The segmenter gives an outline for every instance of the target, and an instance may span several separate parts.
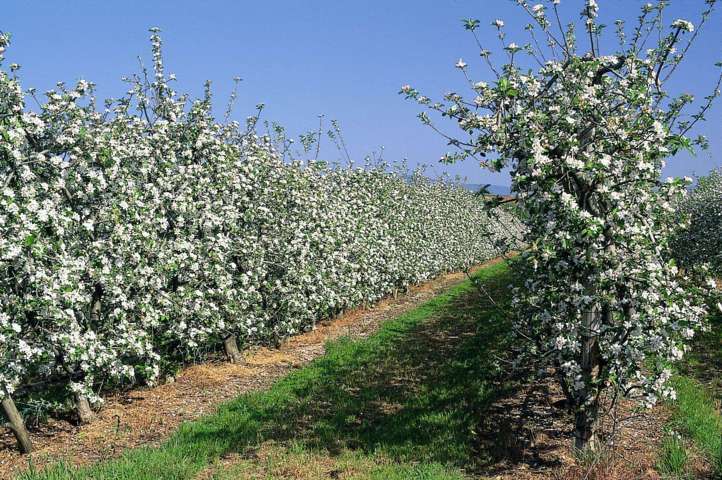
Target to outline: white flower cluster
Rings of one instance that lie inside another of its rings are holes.
[[[685,266],[692,266],[704,263],[708,264],[714,274],[718,277],[722,276],[722,169],[712,171],[708,176],[699,178],[696,188],[680,203],[680,210],[684,221],[688,224],[688,228],[682,231],[675,239],[674,250],[677,256]]]
[[[432,103],[409,85],[402,93],[443,116],[454,119],[468,137],[467,142],[452,140],[449,144],[462,145],[462,153],[448,155],[452,160],[473,157],[492,170],[511,169],[528,248],[522,253],[523,285],[516,290],[514,306],[519,314],[518,330],[530,342],[529,354],[555,366],[570,401],[579,411],[589,407],[595,417],[600,392],[611,384],[623,394],[644,398],[647,404],[673,393],[665,381],[668,377],[665,362],[677,360],[685,353],[687,340],[704,324],[706,288],[677,268],[669,242],[677,227],[676,204],[685,194],[686,179],[659,180],[667,155],[688,139],[669,130],[669,113],[658,107],[656,76],[658,57],[641,58],[632,49],[623,56],[589,56],[569,55],[563,60],[548,61],[536,74],[510,63],[500,68],[495,88],[477,88],[473,100],[452,92],[445,96],[446,103]],[[707,217],[715,226],[699,230],[719,256],[720,182],[698,194],[695,208],[714,213]],[[596,15],[597,2],[587,0],[587,10]],[[430,123],[429,116],[422,116],[423,123]]]
[[[694,26],[692,22],[682,19],[677,19],[672,23],[672,27],[673,27],[689,32],[693,32],[694,30]]]
[[[20,82],[0,71],[0,399],[31,381],[64,382],[69,391],[98,402],[97,389],[129,382],[155,382],[167,358],[183,359],[214,348],[231,334],[246,343],[271,342],[311,327],[316,321],[446,271],[461,269],[494,256],[500,231],[492,231],[482,199],[456,185],[390,173],[383,165],[371,169],[329,168],[319,162],[284,164],[266,139],[235,123],[218,124],[211,115],[210,94],[194,103],[173,91],[164,70],[157,31],[152,31],[154,74],[131,78],[129,95],[96,110],[92,84],[81,80],[73,89],[60,84],[37,113],[26,111]]]

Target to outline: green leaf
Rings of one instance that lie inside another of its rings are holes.
[[[519,93],[518,90],[513,87],[508,79],[503,76],[497,83],[497,90],[502,96],[509,97],[513,97],[518,96]]]
[[[481,22],[477,19],[473,19],[469,18],[470,19],[466,19],[462,20],[463,23],[466,30],[474,31],[475,29],[479,27],[480,23]]]
[[[671,154],[676,154],[679,150],[683,149],[689,151],[693,156],[696,153],[693,147],[690,139],[684,136],[680,135],[672,135],[667,138],[667,145],[673,153]]]

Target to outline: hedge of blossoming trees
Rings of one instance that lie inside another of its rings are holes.
[[[718,169],[711,172],[706,176],[699,178],[696,186],[689,196],[681,203],[681,213],[689,223],[689,228],[685,230],[674,239],[674,248],[678,258],[684,267],[707,262],[716,277],[722,277],[722,170]]]
[[[137,383],[154,384],[169,363],[195,358],[224,344],[230,360],[240,361],[239,344],[270,343],[311,327],[317,320],[369,302],[446,271],[463,269],[496,255],[495,241],[508,232],[494,229],[480,198],[453,184],[429,181],[418,173],[409,178],[380,165],[368,169],[332,168],[315,161],[284,163],[268,139],[254,134],[256,115],[242,128],[235,122],[218,123],[211,115],[210,88],[203,99],[194,101],[173,91],[173,76],[165,74],[158,31],[152,30],[153,69],[128,78],[129,93],[97,109],[92,84],[82,80],[71,88],[59,83],[35,113],[28,110],[14,64],[0,74],[0,388],[4,410],[23,450],[32,448],[12,398],[48,388],[65,389],[83,423],[93,415],[91,405],[102,401],[97,392]],[[0,36],[0,63],[9,38]]]
[[[670,375],[667,362],[681,359],[694,332],[704,325],[706,285],[693,279],[691,269],[682,274],[672,259],[668,241],[676,224],[675,205],[685,192],[685,179],[659,180],[665,159],[680,149],[706,144],[703,138],[692,140],[686,135],[700,121],[719,92],[719,81],[711,95],[689,114],[694,99],[688,95],[672,97],[664,89],[665,81],[674,73],[715,6],[714,0],[704,2],[697,30],[689,20],[665,21],[666,1],[645,4],[633,25],[615,21],[618,44],[603,55],[597,1],[571,2],[582,10],[583,30],[577,35],[574,24],[564,27],[560,21],[559,0],[534,5],[518,0],[519,12],[529,19],[530,44],[507,43],[503,20],[491,22],[502,44],[505,63],[497,66],[478,36],[479,20],[464,20],[465,28],[474,36],[493,81],[473,81],[470,67],[462,59],[456,64],[468,81],[469,94],[447,93],[442,102],[434,102],[407,84],[400,92],[436,113],[454,119],[465,135],[447,137],[454,148],[443,160],[454,161],[472,157],[493,171],[510,168],[528,248],[520,257],[524,283],[516,290],[513,304],[519,314],[516,329],[531,358],[555,372],[575,416],[574,435],[576,448],[593,448],[600,444],[599,420],[602,408],[614,406],[619,395],[638,398],[648,405],[675,394],[666,382]],[[439,131],[426,110],[419,118]]]

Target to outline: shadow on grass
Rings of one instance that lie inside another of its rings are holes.
[[[472,470],[489,467],[497,461],[519,461],[522,456],[515,450],[513,438],[506,438],[505,445],[479,441],[480,437],[513,436],[509,424],[498,424],[499,415],[484,424],[485,431],[474,431],[495,399],[512,394],[514,386],[499,359],[506,356],[510,340],[510,324],[486,298],[470,287],[454,298],[448,299],[448,304],[423,322],[403,321],[388,326],[375,338],[362,342],[339,341],[330,345],[326,356],[316,361],[311,367],[290,377],[276,387],[278,395],[249,395],[229,404],[221,411],[221,415],[244,419],[235,425],[223,422],[218,429],[190,428],[183,432],[184,441],[197,442],[213,441],[219,437],[228,438],[233,449],[240,451],[269,440],[277,442],[301,442],[309,448],[328,451],[331,455],[347,450],[360,450],[369,454],[380,453],[401,462],[430,462],[457,466]],[[508,296],[509,275],[505,272],[486,279],[485,285],[490,295],[504,303]]]
[[[291,444],[332,456],[349,451],[402,463],[443,465],[473,472],[498,470],[501,464],[513,464],[524,460],[515,424],[524,425],[524,417],[512,422],[499,405],[497,400],[514,398],[518,382],[509,376],[505,362],[511,342],[509,321],[489,299],[503,305],[508,301],[511,276],[504,263],[482,269],[477,275],[489,295],[481,295],[468,281],[384,325],[378,333],[368,339],[355,341],[343,339],[328,343],[326,355],[279,381],[268,391],[246,394],[222,406],[216,414],[186,424],[161,448],[144,448],[128,452],[118,459],[80,470],[61,467],[27,479],[102,478],[191,478],[218,458],[234,452],[252,460],[261,444],[269,441],[282,445]]]
[[[697,449],[709,462],[711,478],[722,478],[722,418],[720,414],[720,401],[722,401],[722,316],[717,312],[710,320],[710,330],[699,335],[694,339],[692,351],[678,367],[680,375],[675,376],[673,383],[677,396],[672,409],[673,413],[670,427],[681,432],[693,441]],[[685,449],[668,443],[661,456],[661,468],[673,470],[675,468],[682,470],[688,468]],[[684,456],[675,464],[671,462],[675,454]]]

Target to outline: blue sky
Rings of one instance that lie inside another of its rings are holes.
[[[417,121],[418,107],[396,94],[402,84],[410,83],[429,96],[439,98],[445,91],[464,89],[463,77],[453,66],[461,56],[471,65],[475,80],[491,79],[478,61],[477,48],[461,24],[461,18],[479,18],[484,26],[496,18],[504,19],[508,27],[508,40],[523,43],[528,39],[521,30],[528,20],[511,0],[370,0],[360,1],[314,0],[219,1],[161,0],[88,1],[4,0],[0,29],[13,34],[13,42],[5,57],[22,65],[23,86],[47,90],[60,80],[71,82],[81,78],[97,83],[99,97],[117,97],[126,89],[119,77],[137,71],[137,55],[149,61],[148,27],[159,26],[163,33],[167,72],[177,73],[179,89],[200,96],[204,80],[212,79],[218,110],[223,111],[235,75],[243,78],[233,118],[243,120],[260,101],[267,105],[263,118],[283,123],[293,134],[315,128],[318,113],[340,121],[353,158],[360,158],[383,145],[386,160],[408,159],[411,164],[432,164],[431,174],[445,170],[467,177],[469,182],[509,183],[505,175],[490,175],[471,162],[448,167],[436,162],[447,148],[443,139]],[[672,84],[673,90],[689,92],[700,98],[710,92],[716,75],[715,61],[722,59],[722,10],[715,13]],[[696,131],[710,137],[711,149],[696,156],[682,155],[672,160],[665,173],[669,175],[700,174],[722,165],[722,108],[719,102],[708,114],[708,122]],[[635,0],[600,0],[601,15],[610,25],[617,16],[632,21],[643,3]],[[704,0],[675,0],[668,13],[669,21],[682,17],[696,22]],[[567,18],[578,20],[583,0],[562,0],[561,7]],[[335,148],[326,142],[322,151],[329,160],[339,158]],[[484,33],[490,45],[499,45],[492,28],[485,28]],[[454,134],[454,124],[440,124]]]

